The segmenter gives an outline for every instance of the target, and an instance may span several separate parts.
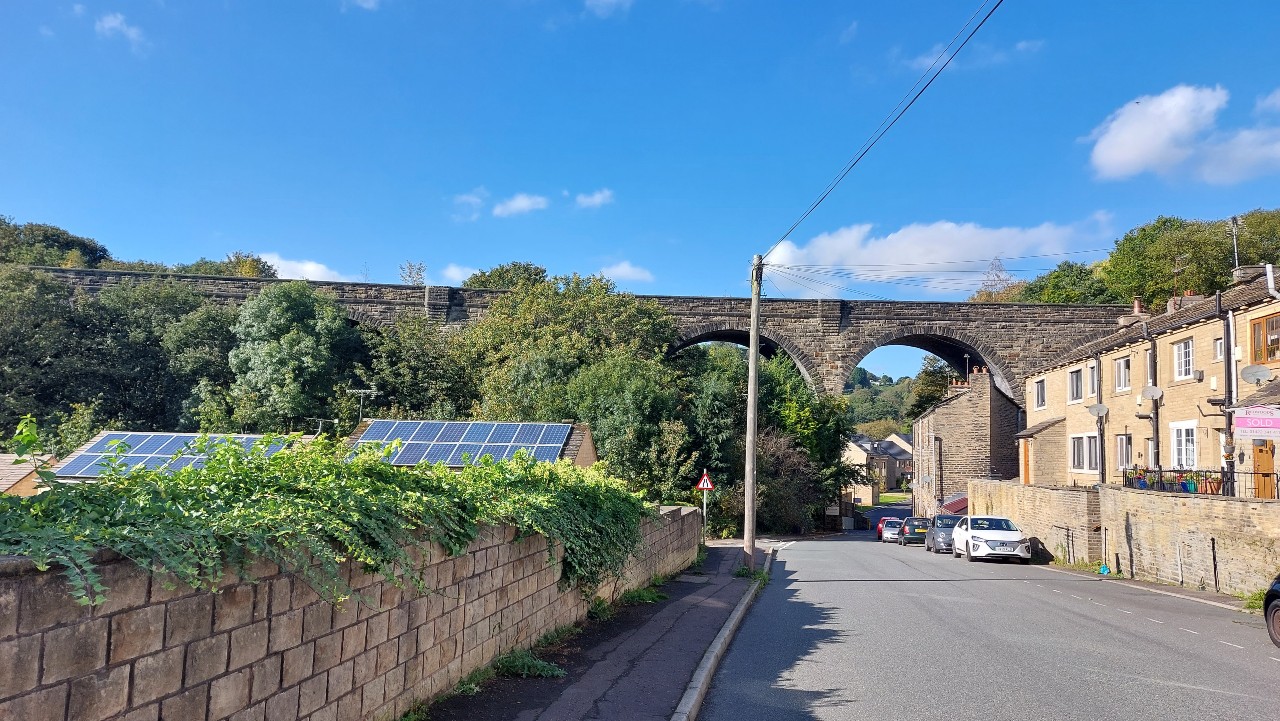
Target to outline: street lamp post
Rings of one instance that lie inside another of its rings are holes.
[[[969,378],[970,370],[970,353],[964,353],[963,356],[965,360],[965,381],[967,382]]]

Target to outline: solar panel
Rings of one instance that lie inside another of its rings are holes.
[[[125,454],[119,459],[127,470],[140,466],[150,469],[166,468],[176,470],[186,467],[200,468],[204,466],[204,456],[192,446],[200,436],[196,434],[164,433],[128,433],[116,432],[107,434],[83,451],[72,456],[66,463],[55,469],[55,475],[65,478],[92,478],[100,476],[106,469],[106,462],[118,450]],[[263,436],[253,436],[220,434],[207,436],[211,443],[230,442],[249,448]],[[285,447],[285,442],[277,440],[264,450],[267,455],[272,455]]]
[[[453,467],[477,463],[485,454],[496,460],[508,460],[521,448],[539,460],[553,461],[558,459],[571,428],[569,423],[526,423],[475,421],[405,421],[373,420],[356,441],[357,448],[370,443],[390,443],[398,440],[402,445],[391,461],[394,465],[408,466],[422,462],[433,464],[442,462]]]

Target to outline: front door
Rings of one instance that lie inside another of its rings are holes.
[[[1253,440],[1253,467],[1256,497],[1260,499],[1276,499],[1275,450],[1275,443],[1271,440]]]

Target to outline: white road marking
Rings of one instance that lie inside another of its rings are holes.
[[[1199,632],[1184,628],[1178,627],[1181,628],[1179,629],[1192,634],[1199,635]]]
[[[1061,593],[1061,591],[1057,589],[1050,589],[1054,592],[1057,593]]]
[[[1073,594],[1071,594],[1072,598],[1074,598],[1080,600],[1085,600],[1081,597]]]
[[[1218,640],[1218,642],[1238,649],[1243,649],[1244,647],[1235,644],[1220,640]]]
[[[1161,621],[1157,620],[1158,619],[1147,618],[1147,620],[1154,622],[1158,624],[1162,624],[1165,622]]]
[[[1132,612],[1127,610],[1121,609],[1116,609],[1123,613],[1130,614],[1132,614]]]
[[[1099,606],[1106,607],[1106,604],[1100,603],[1091,599],[1090,598],[1091,603],[1092,603]]]
[[[1042,584],[1034,584],[1038,587],[1044,588]]]
[[[1275,661],[1280,662],[1280,658],[1272,657],[1268,657]]]

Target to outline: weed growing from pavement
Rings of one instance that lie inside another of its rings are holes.
[[[613,617],[615,610],[608,600],[597,596],[592,599],[587,612],[588,619],[595,621],[606,621]]]
[[[697,555],[691,567],[698,569],[698,572],[702,572],[702,568],[708,556],[708,547],[703,543],[699,543]]]
[[[734,573],[735,577],[752,579],[760,582],[762,586],[768,583],[769,575],[767,571],[763,569],[753,571],[745,566],[739,566]]]
[[[670,598],[667,594],[660,592],[651,586],[644,588],[631,590],[622,594],[618,601],[619,605],[627,606],[647,604],[655,603]]]
[[[1266,589],[1261,589],[1249,594],[1236,594],[1238,598],[1244,601],[1244,610],[1261,610],[1263,606],[1263,602],[1265,598]]]
[[[458,682],[451,695],[456,695],[473,696],[479,693],[485,683],[495,678],[497,674],[492,666],[485,666],[469,674]]]
[[[557,649],[564,645],[567,641],[575,637],[581,633],[581,627],[576,625],[564,625],[546,633],[535,642],[534,648],[540,650],[553,649]]]
[[[510,678],[514,677],[527,678],[560,678],[566,676],[566,671],[558,665],[538,658],[530,649],[520,649],[501,656],[493,664],[493,669],[498,676]]]

